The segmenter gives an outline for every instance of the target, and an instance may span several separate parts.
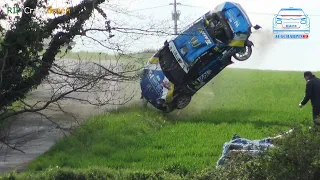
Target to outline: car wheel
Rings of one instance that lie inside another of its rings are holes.
[[[178,109],[182,109],[186,107],[190,102],[191,100],[191,96],[181,96],[177,97],[177,98],[175,102],[177,110]]]
[[[233,56],[236,60],[240,61],[244,61],[250,58],[252,54],[252,47],[250,46],[246,46],[239,52],[234,54]]]

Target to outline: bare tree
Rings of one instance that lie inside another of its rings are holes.
[[[133,60],[140,58],[124,50],[140,38],[147,36],[166,36],[171,35],[165,27],[161,29],[157,23],[132,27],[128,27],[125,23],[117,22],[108,18],[106,10],[112,10],[129,16],[128,12],[116,6],[108,5],[108,1],[102,0],[85,0],[75,6],[68,6],[70,13],[57,16],[46,19],[35,13],[27,13],[23,11],[21,17],[14,18],[8,30],[4,30],[0,25],[2,36],[0,43],[0,142],[7,147],[19,150],[20,139],[27,134],[21,135],[13,131],[10,125],[17,115],[28,113],[33,113],[41,116],[63,131],[71,132],[72,126],[63,126],[48,115],[47,110],[64,112],[78,124],[76,117],[65,109],[65,105],[74,102],[88,104],[99,107],[110,105],[124,105],[133,98],[135,91],[124,91],[135,81],[139,78],[137,73],[142,67],[135,61],[125,62],[118,60],[122,57]],[[102,56],[92,61],[84,60],[79,56],[76,60],[66,60],[63,55],[59,57],[62,47],[67,47],[63,53],[68,53],[75,38],[90,40],[107,49],[115,52],[116,56],[110,60],[110,56]],[[45,88],[50,92],[48,97],[41,99],[26,98],[28,94],[40,87]],[[32,9],[46,8],[46,2],[42,0],[26,0],[22,6]],[[104,41],[96,38],[95,33],[102,33],[106,36]],[[49,40],[48,48],[44,49],[45,40]],[[88,22],[93,17],[99,19],[98,21]],[[14,103],[18,104],[18,108],[10,108]],[[119,39],[113,40],[116,35],[122,34]],[[9,18],[1,13],[0,19]]]

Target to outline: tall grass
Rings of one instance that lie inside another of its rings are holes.
[[[300,72],[257,71],[253,70],[226,69],[213,80],[214,84],[209,83],[194,96],[191,103],[179,116],[174,113],[168,114],[163,114],[151,108],[144,109],[139,106],[135,106],[93,117],[81,128],[76,131],[74,136],[70,136],[60,141],[46,153],[29,164],[28,170],[41,170],[51,167],[89,168],[93,166],[137,170],[159,170],[163,169],[172,172],[188,173],[200,171],[209,166],[214,166],[222,151],[222,144],[230,139],[234,132],[246,138],[255,139],[271,136],[298,124],[307,125],[312,124],[310,104],[301,110],[297,107],[304,94],[305,83]]]

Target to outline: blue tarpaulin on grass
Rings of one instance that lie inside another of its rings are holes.
[[[229,159],[229,153],[233,151],[240,152],[245,152],[250,154],[253,156],[255,156],[259,154],[260,152],[268,150],[270,148],[275,147],[273,146],[271,138],[266,138],[259,140],[251,140],[243,138],[242,138],[236,134],[235,134],[232,139],[231,141],[225,143],[223,147],[223,150],[222,155],[218,161],[217,162],[217,166],[220,166],[224,164],[225,162],[225,160]]]

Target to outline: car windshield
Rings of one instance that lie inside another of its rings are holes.
[[[291,10],[287,9],[282,9],[284,10],[280,10],[278,14],[278,15],[285,16],[304,16],[304,12],[300,9],[291,9],[293,10],[289,9]]]
[[[168,79],[170,81],[174,84],[176,85],[181,84],[183,83],[185,75],[186,75],[185,71],[183,70],[174,56],[170,51],[168,45],[167,47],[161,50],[161,58],[159,58],[159,63],[162,70],[164,74]]]

